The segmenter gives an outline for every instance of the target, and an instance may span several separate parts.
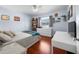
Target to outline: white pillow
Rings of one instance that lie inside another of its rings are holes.
[[[8,31],[14,36],[16,36],[16,33],[12,31]]]
[[[1,40],[5,42],[12,40],[13,39],[9,36],[3,33],[0,33],[0,40]]]
[[[9,31],[3,31],[3,33],[11,37],[12,39],[14,37],[12,33]]]
[[[2,33],[4,31],[0,29],[0,33]]]

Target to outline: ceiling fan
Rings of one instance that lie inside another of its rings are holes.
[[[37,12],[41,6],[42,5],[33,5],[32,8],[33,12]]]

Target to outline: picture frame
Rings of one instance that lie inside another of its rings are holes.
[[[74,16],[73,15],[73,6],[71,4],[70,11],[70,17]]]
[[[9,16],[7,15],[1,15],[1,20],[5,20],[5,21],[9,20]]]
[[[18,16],[14,16],[14,21],[20,21],[20,17]]]
[[[58,17],[58,13],[55,13],[54,16],[57,17]]]
[[[72,4],[69,8],[68,15],[68,21],[73,15],[73,8]]]

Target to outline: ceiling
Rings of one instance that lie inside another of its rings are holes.
[[[32,7],[34,5],[2,5],[2,7],[12,11],[24,13],[28,14],[33,16],[34,14],[34,16],[37,15],[45,14],[53,12],[59,10],[67,10],[68,5],[40,5],[40,7],[37,12],[33,12]]]

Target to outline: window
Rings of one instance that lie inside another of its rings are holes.
[[[49,27],[49,17],[42,17],[40,20],[40,26],[43,27]]]

